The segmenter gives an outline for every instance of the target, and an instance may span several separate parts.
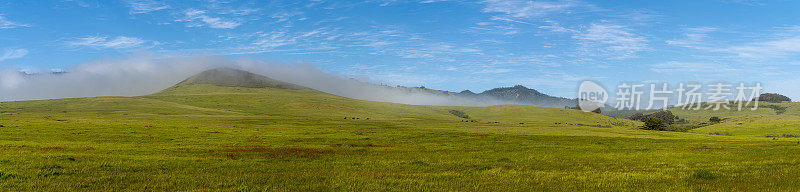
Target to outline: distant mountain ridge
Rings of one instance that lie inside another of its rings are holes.
[[[572,107],[577,105],[577,100],[560,97],[554,97],[526,87],[521,85],[517,85],[512,87],[503,87],[487,90],[480,93],[475,93],[469,90],[465,90],[458,93],[454,92],[432,89],[424,87],[387,86],[383,85],[388,88],[398,89],[404,92],[413,93],[420,93],[461,98],[478,102],[494,104],[510,104],[529,105],[545,107],[562,108],[566,106]],[[306,87],[277,80],[261,75],[237,69],[229,68],[218,68],[205,71],[188,78],[173,87],[178,87],[183,85],[204,84],[210,84],[219,86],[232,87],[265,88],[294,89],[311,89]]]
[[[468,98],[479,101],[503,101],[508,104],[513,104],[530,105],[546,107],[562,108],[567,106],[572,107],[577,106],[577,99],[573,99],[551,96],[540,92],[534,89],[531,89],[521,85],[517,85],[512,87],[503,87],[491,89],[480,93],[475,93],[469,90],[465,90],[458,93],[427,88],[423,86],[417,87],[410,87],[398,86],[393,88],[401,89],[408,92],[415,93],[426,93],[438,95]]]
[[[502,100],[514,101],[520,104],[524,104],[538,106],[561,108],[567,106],[577,106],[577,100],[560,97],[556,97],[545,94],[533,89],[531,89],[521,85],[517,85],[512,87],[504,87],[491,89],[478,94],[475,94],[467,90],[458,94],[464,96],[482,96]]]

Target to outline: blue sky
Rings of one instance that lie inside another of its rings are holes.
[[[762,82],[768,91],[784,93],[794,98],[800,98],[800,79],[796,78],[800,68],[800,1],[721,0],[699,1],[535,1],[513,0],[461,1],[436,0],[330,1],[323,0],[303,1],[183,1],[127,0],[118,1],[62,0],[58,1],[0,1],[0,68],[12,67],[28,71],[62,70],[82,63],[145,52],[163,55],[189,55],[196,54],[254,58],[258,60],[310,64],[335,74],[391,85],[419,86],[454,91],[468,90],[479,91],[502,86],[524,85],[553,95],[574,97],[579,79],[595,79],[610,88],[624,82],[730,82]]]

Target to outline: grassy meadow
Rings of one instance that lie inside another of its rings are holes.
[[[800,134],[800,107],[793,103],[777,104],[790,106],[784,114],[777,115],[770,109],[738,114],[710,114],[719,112],[674,111],[679,116],[700,121],[714,115],[727,117],[725,122],[684,132],[641,131],[637,122],[573,110],[512,105],[485,107],[420,106],[364,101],[344,98],[308,89],[224,87],[206,84],[181,84],[155,94],[137,97],[107,97],[8,102],[0,104],[0,191],[63,191],[86,190],[111,191],[386,191],[424,190],[429,191],[511,191],[572,190],[615,191],[800,190],[800,139],[785,137],[765,137],[766,134]],[[451,109],[469,114],[469,120],[450,114]],[[708,135],[720,131],[732,132],[733,136]]]

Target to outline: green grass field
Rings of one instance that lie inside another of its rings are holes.
[[[794,103],[781,103],[790,107],[785,114],[777,115],[768,109],[750,113],[718,114],[711,112],[674,112],[683,117],[700,121],[714,114],[728,118],[722,123],[685,132],[661,132],[636,129],[641,123],[573,110],[523,106],[462,107],[418,106],[355,100],[306,89],[224,87],[206,84],[182,84],[159,93],[138,97],[108,97],[8,102],[0,104],[0,191],[144,190],[149,191],[393,191],[420,190],[437,191],[586,190],[619,191],[800,190],[800,140],[793,138],[766,138],[765,134],[800,134],[800,106]],[[462,111],[478,122],[470,122],[451,114],[450,110]],[[734,136],[714,136],[708,132],[730,131]]]
[[[718,111],[700,110],[685,110],[674,108],[670,110],[675,114],[692,121],[708,121],[708,117],[715,116],[726,119],[721,123],[707,126],[696,129],[690,130],[690,132],[699,133],[729,133],[735,136],[762,137],[769,135],[781,135],[785,134],[796,135],[800,135],[800,103],[785,102],[780,103],[760,102],[758,110],[743,109],[742,111],[734,110],[722,110]],[[784,110],[776,110],[769,107],[776,106]]]

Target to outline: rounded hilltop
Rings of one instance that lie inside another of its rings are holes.
[[[755,100],[769,102],[773,102],[777,103],[785,101],[791,102],[791,99],[788,97],[780,94],[774,93],[763,93],[757,98],[752,100]]]
[[[255,74],[247,71],[231,68],[216,68],[214,69],[210,69],[188,78],[185,80],[177,84],[176,86],[202,84],[208,84],[220,86],[231,87],[262,88],[298,89],[308,89],[305,87],[280,81],[261,75]]]

